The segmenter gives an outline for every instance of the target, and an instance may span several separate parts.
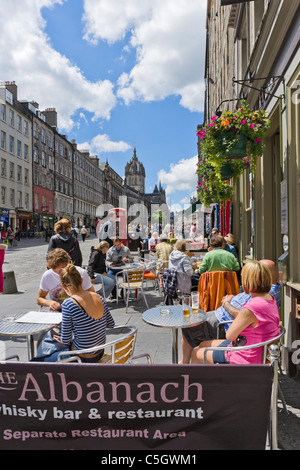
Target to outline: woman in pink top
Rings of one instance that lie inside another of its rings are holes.
[[[234,307],[230,304],[232,296],[228,296],[224,297],[222,305],[226,310],[234,319],[226,334],[226,341],[222,340],[217,340],[202,342],[199,347],[193,350],[191,363],[204,363],[204,351],[207,347],[226,346],[233,346],[237,342],[236,346],[249,345],[263,342],[276,337],[279,333],[279,324],[280,320],[277,305],[273,296],[269,294],[272,284],[272,278],[270,270],[264,263],[257,261],[253,261],[247,263],[242,270],[242,284],[245,293],[251,293],[251,300],[243,306],[241,310]],[[217,363],[244,364],[257,364],[262,363],[263,346],[262,348],[249,349],[242,351],[208,351],[207,356],[207,362],[212,364]]]

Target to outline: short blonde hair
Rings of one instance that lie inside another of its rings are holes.
[[[267,293],[271,290],[272,284],[272,278],[271,273],[268,267],[263,263],[259,261],[249,261],[243,266],[242,271],[242,284],[245,294],[254,293]]]
[[[67,229],[71,228],[71,223],[68,219],[64,218],[62,219],[61,219],[54,225],[54,229],[56,233],[66,232],[67,230]]]

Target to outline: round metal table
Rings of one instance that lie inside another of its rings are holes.
[[[14,321],[21,318],[26,312],[21,312],[11,316],[11,320],[5,320],[6,317],[0,319],[0,335],[16,337],[21,336],[26,336],[27,339],[28,357],[29,360],[34,357],[34,335],[41,333],[49,329],[54,327],[53,323],[50,324],[46,323],[21,323]]]
[[[178,328],[187,328],[195,326],[205,321],[206,317],[206,313],[201,310],[196,314],[192,313],[192,309],[190,309],[191,313],[188,317],[183,316],[183,309],[182,305],[169,305],[165,306],[161,306],[150,309],[145,311],[142,316],[143,320],[147,323],[157,327],[170,328],[172,331],[172,363],[177,364],[178,362]],[[170,314],[165,314],[163,315],[160,313],[161,309],[170,309]]]

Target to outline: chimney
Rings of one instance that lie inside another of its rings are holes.
[[[12,93],[15,101],[17,101],[18,95],[17,88],[17,84],[16,86],[15,81],[11,82],[5,82],[5,85],[8,90]]]
[[[71,143],[74,148],[75,151],[77,148],[77,144],[75,139],[73,139],[72,138]]]
[[[57,127],[57,112],[55,108],[48,108],[42,112],[45,115],[46,119],[46,123],[52,127],[58,128]]]

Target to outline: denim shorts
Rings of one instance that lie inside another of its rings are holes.
[[[222,364],[226,364],[229,362],[226,360],[225,353],[226,351],[221,350],[221,351],[214,350],[213,353],[213,362],[215,363]],[[221,347],[228,347],[231,342],[232,341],[225,340],[218,346]]]

